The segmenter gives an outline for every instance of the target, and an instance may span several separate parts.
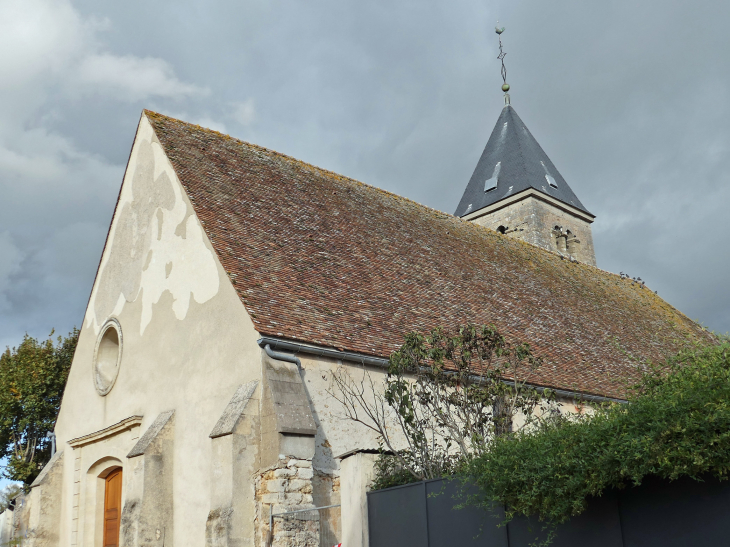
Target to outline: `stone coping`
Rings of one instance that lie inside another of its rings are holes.
[[[144,416],[134,415],[120,421],[108,427],[86,435],[69,440],[68,443],[74,449],[102,440],[141,425]]]
[[[460,217],[465,220],[473,220],[480,217],[508,206],[529,197],[533,197],[548,203],[581,219],[590,224],[595,220],[595,216],[580,210],[552,197],[532,188],[528,188],[509,197]]]

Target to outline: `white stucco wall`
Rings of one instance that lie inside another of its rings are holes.
[[[0,545],[7,545],[11,541],[13,534],[13,511],[7,509],[0,514]]]
[[[210,508],[210,475],[211,443],[208,435],[239,385],[260,378],[260,351],[255,342],[258,334],[219,262],[168,159],[163,152],[146,117],[142,115],[105,249],[84,320],[56,428],[59,449],[68,450],[64,470],[61,545],[89,544],[83,533],[95,527],[82,521],[90,511],[74,507],[89,488],[83,481],[90,467],[107,452],[127,465],[126,455],[132,441],[129,435],[116,435],[100,444],[73,449],[67,445],[68,440],[98,431],[132,415],[143,415],[140,431],[144,432],[160,412],[175,409],[174,472],[174,545],[203,545],[206,517]],[[101,326],[111,317],[118,319],[123,334],[122,355],[117,381],[109,394],[103,397],[97,393],[92,378],[93,354]]]
[[[313,463],[315,468],[324,470],[340,468],[336,457],[356,449],[377,449],[379,445],[376,433],[362,425],[344,418],[344,408],[333,396],[332,375],[342,366],[355,381],[361,381],[367,373],[377,389],[383,389],[386,373],[386,369],[374,367],[364,367],[354,364],[330,359],[300,355],[302,366],[304,384],[313,403],[318,429],[315,441],[315,453]],[[393,440],[404,442],[395,426],[393,432]]]
[[[368,485],[374,479],[374,465],[378,455],[369,453],[355,453],[342,460],[341,465],[342,543],[348,547],[369,547],[369,538],[367,498]]]

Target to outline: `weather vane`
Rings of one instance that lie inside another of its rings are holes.
[[[497,21],[497,25],[495,28],[495,32],[497,33],[499,41],[499,50],[500,52],[497,58],[501,61],[501,74],[503,81],[502,89],[504,93],[505,105],[510,105],[510,97],[508,93],[510,87],[506,80],[507,73],[504,61],[506,54],[503,50],[503,46],[501,40],[501,34],[505,31],[505,27],[499,27],[499,21]]]

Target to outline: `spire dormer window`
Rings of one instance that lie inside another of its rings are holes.
[[[545,178],[549,185],[554,188],[558,188],[558,186],[556,180],[549,172],[544,162],[545,161],[540,161],[540,162],[542,166],[545,171]]]
[[[484,192],[488,192],[497,188],[498,183],[498,179],[501,168],[501,161],[496,164],[491,177],[485,181],[485,185]]]

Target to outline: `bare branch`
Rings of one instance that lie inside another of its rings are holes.
[[[361,380],[354,380],[347,369],[341,367],[333,377],[330,393],[342,406],[345,418],[361,424],[376,434],[379,440],[394,456],[402,467],[418,478],[432,478],[450,472],[455,462],[487,451],[494,436],[511,432],[517,414],[525,416],[525,427],[534,423],[536,409],[541,409],[540,416],[555,399],[547,400],[528,384],[543,363],[539,358],[534,357],[526,344],[511,345],[492,327],[478,327],[467,325],[450,334],[437,328],[428,335],[413,333],[407,335],[404,345],[391,356],[388,375],[381,384],[374,381],[369,371],[363,366]]]

